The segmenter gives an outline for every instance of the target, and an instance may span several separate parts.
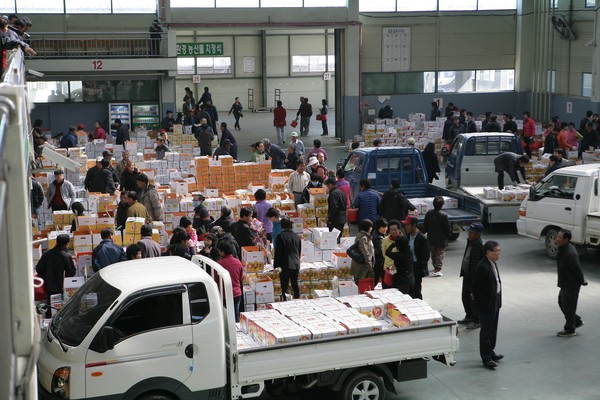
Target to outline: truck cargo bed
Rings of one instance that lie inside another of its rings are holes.
[[[393,328],[376,332],[361,334],[341,336],[335,338],[316,340],[239,350],[237,360],[237,379],[239,383],[261,381],[353,367],[441,355],[446,355],[448,362],[452,362],[454,352],[458,351],[457,327],[454,321],[446,319],[441,323],[407,328],[403,329]]]
[[[485,198],[483,192],[485,187],[479,186],[469,186],[467,187],[461,187],[461,189],[465,194],[474,198],[480,203],[480,213],[482,221],[483,221],[489,224],[496,223],[514,223],[519,219],[519,214],[518,214],[521,202],[506,202],[496,199],[489,199]]]

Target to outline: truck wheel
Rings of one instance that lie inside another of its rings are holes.
[[[386,392],[385,386],[382,377],[371,371],[359,371],[348,378],[340,392],[339,399],[342,400],[384,400]]]
[[[557,258],[558,252],[558,247],[557,238],[558,232],[556,229],[552,228],[547,231],[545,239],[545,245],[546,251],[549,257],[553,258]]]
[[[149,392],[141,395],[136,398],[136,400],[173,400],[173,397],[163,392]]]
[[[456,224],[455,224],[451,226],[451,234],[449,238],[449,240],[454,241],[458,239],[460,235],[462,228]]]

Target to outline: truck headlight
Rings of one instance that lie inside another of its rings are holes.
[[[61,367],[55,371],[52,378],[51,387],[51,393],[61,398],[69,399],[69,385],[70,371],[70,367]]]

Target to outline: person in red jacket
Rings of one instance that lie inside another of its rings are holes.
[[[221,258],[218,262],[222,266],[228,271],[231,278],[234,302],[234,310],[236,322],[239,322],[240,316],[240,306],[243,296],[243,292],[242,288],[244,272],[241,262],[233,256],[233,247],[228,241],[222,241],[217,244],[217,249]]]
[[[273,124],[276,128],[278,143],[280,145],[285,143],[285,134],[284,129],[286,125],[286,117],[287,113],[286,109],[282,105],[282,101],[277,101],[277,107],[273,110],[274,116]]]
[[[531,149],[530,147],[533,142],[533,137],[535,134],[535,121],[532,119],[529,111],[525,111],[523,114],[523,136],[525,143],[525,151],[528,157],[531,158]]]

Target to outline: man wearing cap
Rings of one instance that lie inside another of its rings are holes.
[[[97,157],[96,160],[96,165],[93,167],[88,169],[84,182],[84,186],[86,190],[91,191],[92,191],[93,178],[96,172],[100,171],[102,168],[101,163],[103,159],[103,157]]]
[[[480,222],[474,222],[467,229],[468,235],[466,248],[462,259],[460,275],[459,276],[463,278],[461,298],[465,312],[465,317],[457,322],[460,324],[466,324],[468,329],[475,329],[480,327],[479,314],[474,304],[473,278],[478,264],[485,255],[483,242],[481,237],[484,227]]]
[[[296,147],[296,153],[299,159],[302,159],[305,151],[305,147],[303,142],[297,138],[299,136],[297,132],[292,132],[291,137],[291,143],[295,145]]]
[[[173,113],[170,109],[166,111],[166,116],[162,119],[161,124],[161,129],[163,129],[167,132],[172,132],[173,130],[173,125],[175,124],[175,120],[173,117]]]
[[[407,217],[409,211],[416,211],[416,207],[406,198],[400,189],[400,181],[395,178],[391,180],[391,189],[384,193],[381,199],[381,214],[387,221],[394,219],[402,221]]]
[[[297,164],[296,170],[290,174],[287,185],[288,192],[293,195],[294,199],[296,205],[303,203],[303,196],[302,192],[307,186],[310,181],[310,176],[305,170],[305,165],[304,160],[300,159]]]
[[[307,167],[306,170],[309,175],[315,174],[319,173],[317,171],[317,167],[319,164],[319,163],[316,157],[312,157],[308,159],[306,167]]]
[[[64,179],[64,174],[62,170],[56,170],[54,173],[55,179],[49,186],[46,195],[46,199],[48,204],[48,208],[51,208],[53,212],[60,210],[68,210],[75,197],[75,191],[72,183]]]
[[[415,284],[414,285],[409,293],[411,297],[422,299],[422,277],[429,275],[428,267],[428,263],[430,256],[429,246],[426,237],[418,230],[418,218],[413,216],[409,216],[401,222],[404,226],[406,234],[409,240],[409,246],[412,254],[413,262],[413,272]]]

